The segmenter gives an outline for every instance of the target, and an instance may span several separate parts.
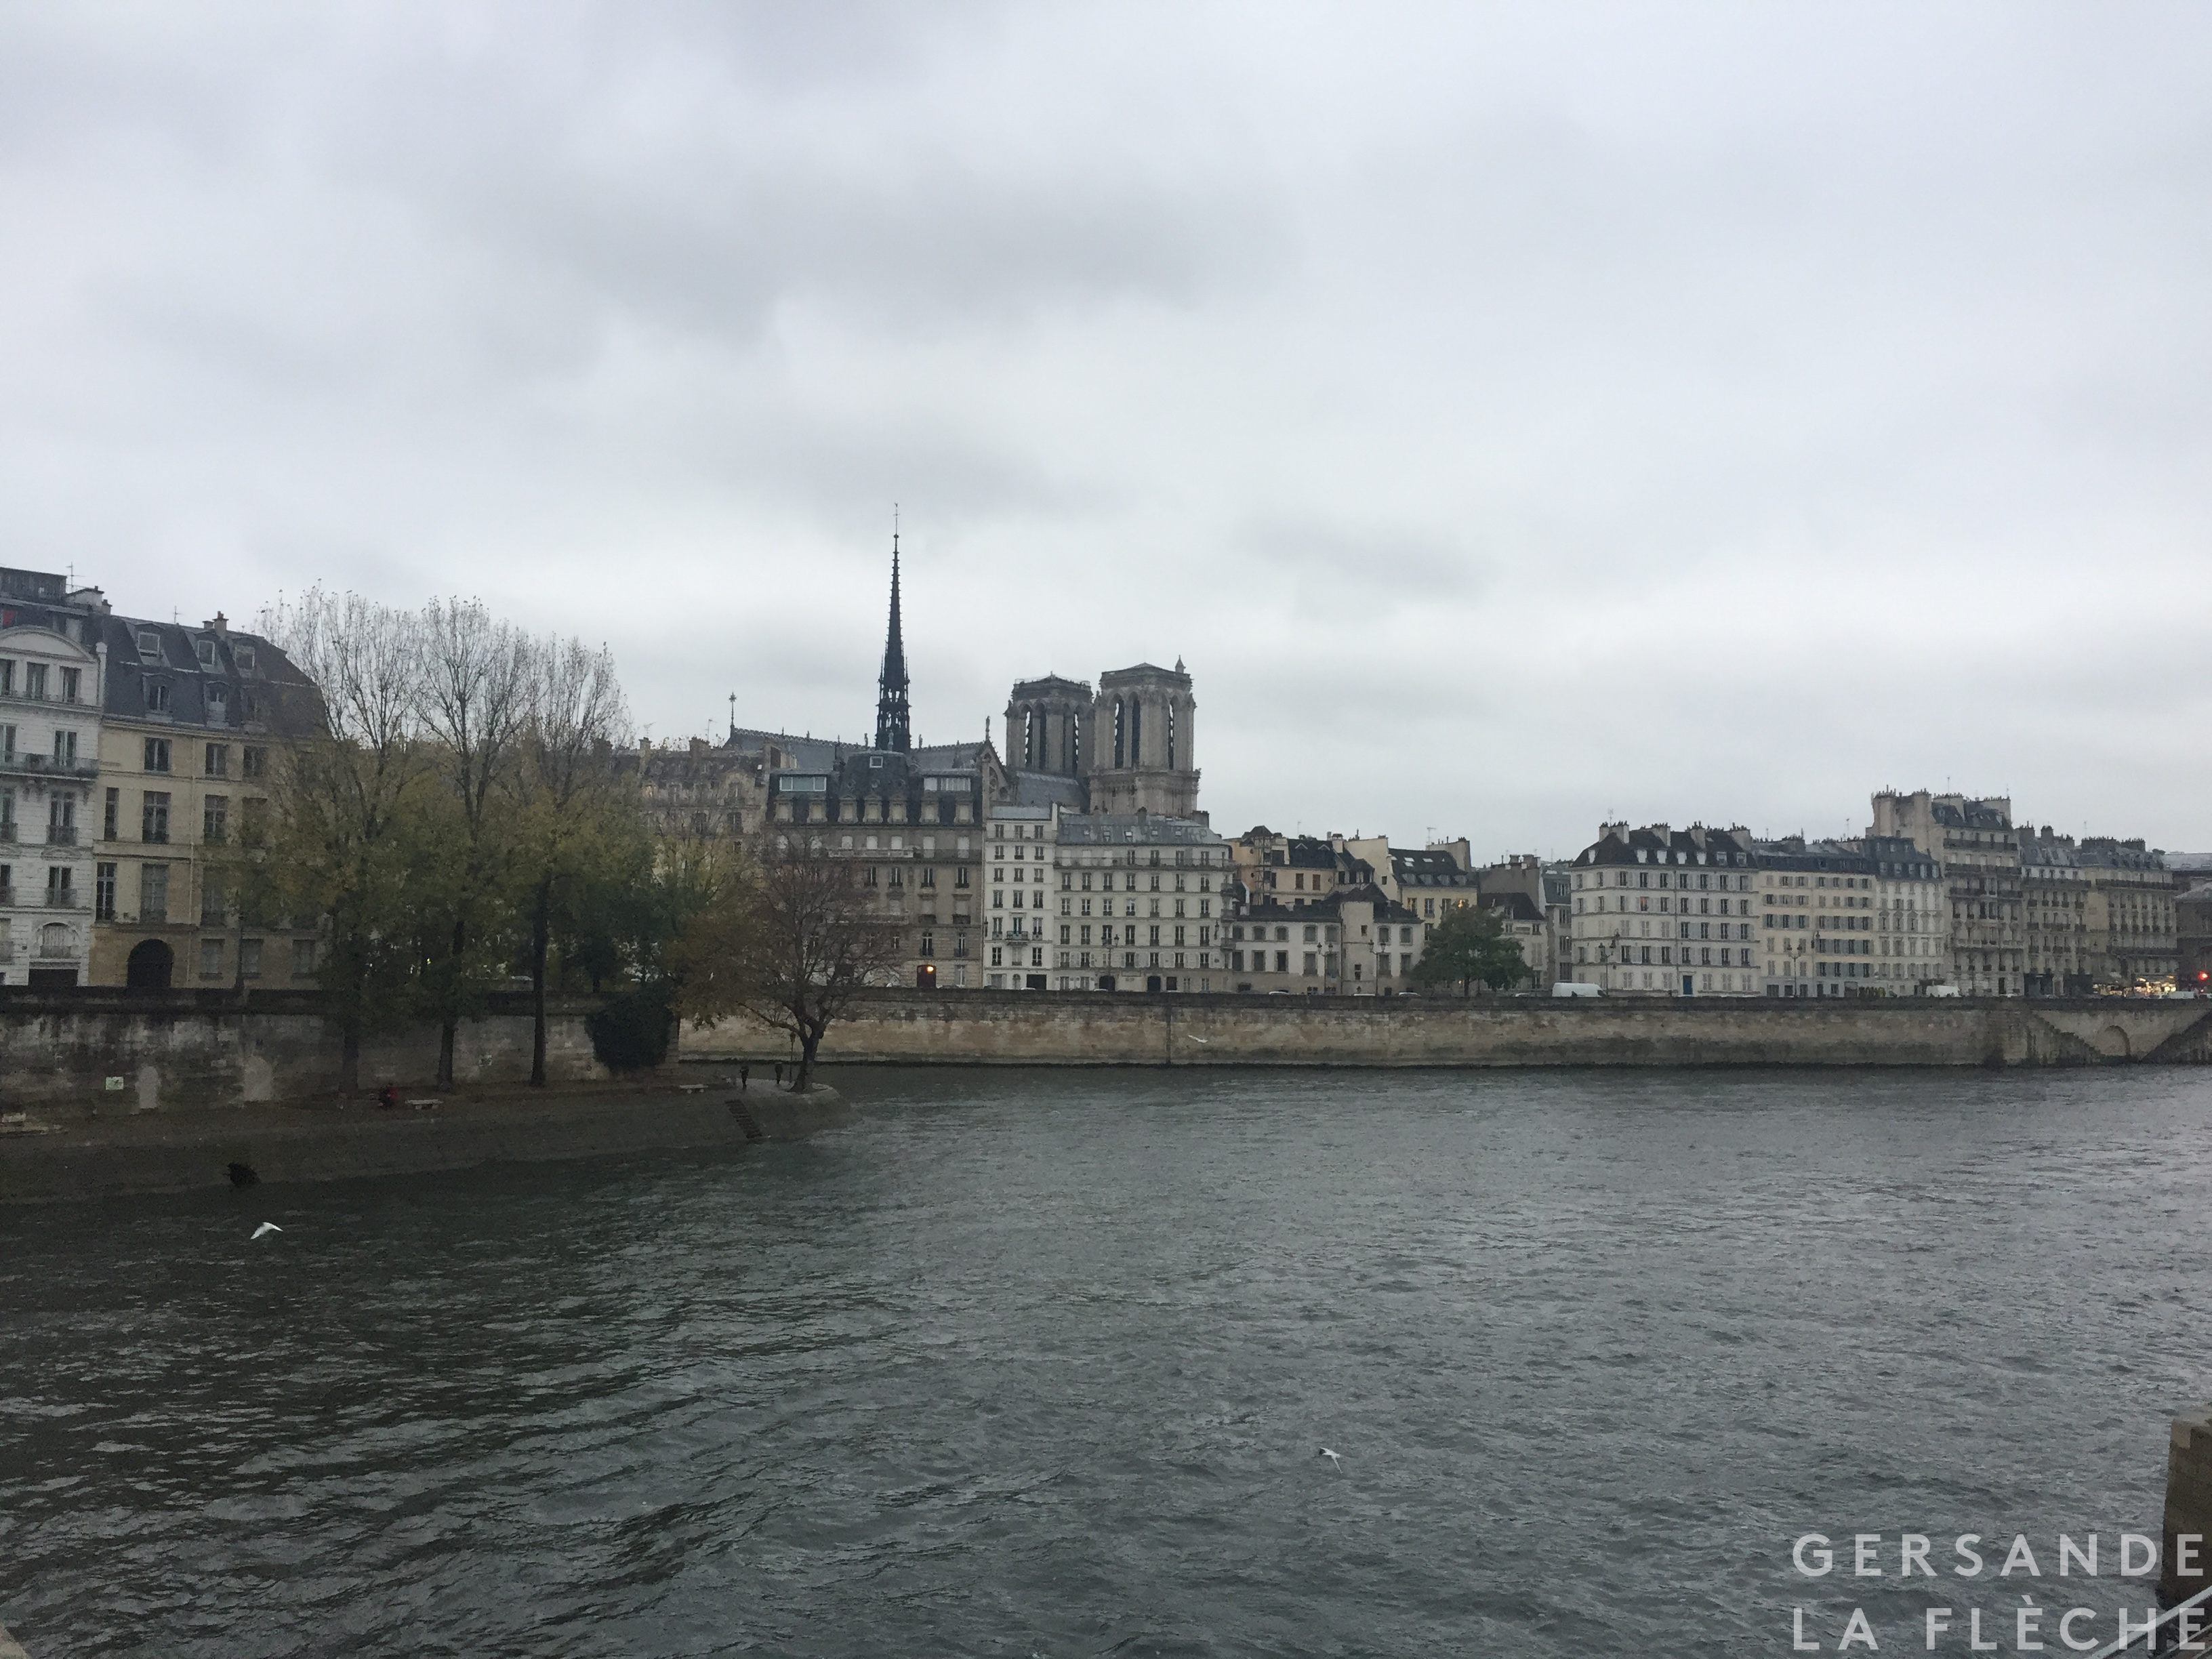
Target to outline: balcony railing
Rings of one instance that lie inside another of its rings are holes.
[[[52,756],[35,752],[0,753],[0,769],[46,776],[57,776],[76,780],[88,780],[98,776],[96,760],[84,759],[58,760]]]
[[[74,889],[49,889],[45,895],[45,908],[80,911],[90,908],[88,901],[80,896]]]
[[[50,824],[46,829],[46,842],[48,846],[76,846],[79,837],[75,825]]]
[[[17,841],[16,823],[11,820],[0,820],[0,843],[14,843]]]

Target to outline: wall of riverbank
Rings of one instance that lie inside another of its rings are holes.
[[[2101,999],[2081,1002],[1847,1000],[1352,999],[1106,994],[892,992],[871,996],[828,1035],[821,1058],[847,1063],[1407,1066],[1697,1065],[1986,1066],[2191,1062],[2212,1060],[2212,1002]],[[679,1050],[684,1060],[769,1062],[791,1052],[787,1038],[745,1020],[683,1030]]]
[[[2103,999],[2086,1002],[1432,1000],[952,992],[873,994],[828,1036],[824,1060],[913,1064],[1444,1066],[1662,1065],[1982,1066],[2199,1062],[2212,1059],[2212,1002]],[[338,1079],[340,1035],[314,993],[258,994],[243,1005],[228,993],[9,990],[0,1000],[0,1112],[124,1113],[234,1107],[328,1096]],[[532,1038],[526,998],[512,998],[460,1028],[456,1082],[478,1087],[526,1079]],[[420,1091],[435,1073],[437,1032],[428,1027],[364,1045],[362,1081]],[[769,1064],[791,1052],[781,1036],[742,1020],[682,1032],[679,1059]],[[549,1024],[549,1073],[556,1083],[605,1080],[584,1024],[591,1003],[556,1003]]]
[[[313,992],[228,993],[82,988],[40,993],[11,988],[0,994],[0,1111],[36,1108],[94,1111],[238,1106],[326,1094],[337,1086],[342,1033],[324,1014],[322,996]],[[532,1024],[526,995],[496,997],[484,1018],[464,1022],[456,1036],[455,1078],[461,1085],[526,1081],[531,1064]],[[439,1032],[427,1026],[400,1034],[373,1036],[363,1044],[360,1074],[364,1085],[425,1084],[435,1075]],[[605,1079],[583,1022],[594,1003],[562,1000],[548,1009],[548,1073],[555,1082]]]

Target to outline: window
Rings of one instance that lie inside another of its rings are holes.
[[[112,862],[101,862],[95,866],[95,920],[113,921],[115,916],[116,892],[118,866]]]
[[[267,750],[264,747],[254,745],[245,745],[241,752],[241,776],[248,780],[258,779],[265,775]]]
[[[63,700],[73,703],[81,702],[82,672],[78,668],[64,666],[60,672]]]
[[[55,732],[53,761],[56,767],[61,769],[73,768],[77,764],[78,752],[78,735],[75,731],[58,731]]]
[[[49,866],[47,872],[47,903],[57,908],[71,908],[74,903],[71,868],[64,866]]]
[[[314,974],[317,964],[317,941],[312,939],[299,939],[292,942],[292,971],[295,977],[307,977]]]
[[[0,762],[12,763],[15,757],[17,730],[15,725],[0,725]]]
[[[16,665],[14,659],[0,659],[0,695],[13,695],[15,691],[15,672]]]
[[[252,672],[255,666],[255,651],[252,646],[237,645],[233,647],[233,656],[237,667],[242,672]]]
[[[204,636],[194,641],[198,659],[204,665],[211,666],[215,664],[216,656],[216,646],[213,638]]]
[[[198,975],[203,979],[219,979],[222,973],[223,940],[218,938],[200,939],[198,952]]]
[[[171,742],[167,739],[148,738],[143,742],[143,771],[166,774],[171,771]]]
[[[160,925],[167,922],[169,869],[167,865],[149,864],[142,866],[139,921],[144,925]]]
[[[259,977],[262,974],[263,941],[258,939],[244,939],[240,941],[240,973],[242,977],[249,979]]]
[[[204,927],[222,927],[226,922],[225,896],[221,883],[211,879],[203,879],[198,923]]]
[[[142,799],[142,842],[166,844],[169,838],[169,813],[171,797],[167,792],[146,792]]]
[[[145,687],[145,699],[149,713],[167,714],[171,708],[171,688],[166,682],[149,681]]]
[[[42,663],[26,663],[25,667],[25,679],[24,694],[27,697],[43,699],[48,696],[48,665]]]
[[[142,659],[159,660],[161,653],[159,635],[154,629],[140,629],[137,635],[137,645]]]

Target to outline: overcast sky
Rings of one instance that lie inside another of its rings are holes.
[[[933,741],[998,732],[1012,679],[1184,659],[1195,678],[1202,798],[1217,826],[1468,836],[1480,854],[1574,851],[1603,817],[1856,833],[1880,786],[2011,793],[2022,818],[2211,850],[2212,12],[2201,5],[1095,6],[71,5],[0,8],[0,562],[76,572],[128,613],[242,618],[315,580],[399,603],[471,593],[522,622],[613,646],[640,725],[661,739],[744,723],[860,737],[871,728],[893,501],[902,504],[916,732]]]

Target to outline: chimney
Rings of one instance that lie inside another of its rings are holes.
[[[228,640],[227,617],[219,611],[213,618],[204,622],[203,628],[212,632],[220,639]]]
[[[709,747],[708,740],[700,737],[694,737],[690,741],[690,752],[694,758],[706,756]]]

